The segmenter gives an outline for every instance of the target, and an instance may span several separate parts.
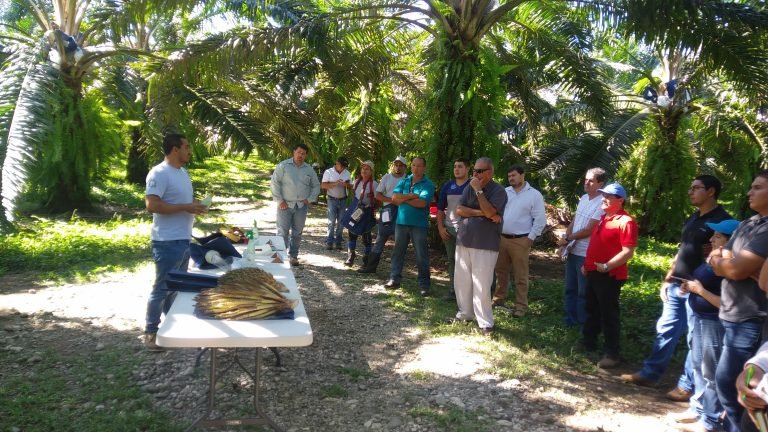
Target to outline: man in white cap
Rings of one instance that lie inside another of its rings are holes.
[[[357,270],[360,273],[375,273],[385,245],[389,238],[394,235],[394,226],[397,213],[397,207],[392,201],[394,189],[405,174],[406,170],[406,159],[401,156],[397,156],[392,162],[392,172],[385,175],[381,178],[377,188],[375,197],[377,201],[381,202],[383,207],[382,213],[387,212],[388,221],[380,220],[376,241],[369,255],[368,261],[364,266]]]

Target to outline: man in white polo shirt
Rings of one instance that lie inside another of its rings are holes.
[[[580,199],[573,219],[567,229],[565,236],[559,240],[559,246],[569,248],[566,259],[564,303],[565,311],[565,324],[569,326],[582,326],[586,319],[586,277],[581,271],[586,256],[586,252],[593,229],[603,215],[602,204],[602,194],[597,191],[605,185],[606,173],[602,168],[593,168],[587,171],[584,181],[584,189],[585,193]]]
[[[523,317],[528,310],[529,258],[530,249],[534,241],[541,233],[546,224],[546,217],[543,197],[541,193],[529,185],[525,180],[525,168],[520,165],[513,165],[508,171],[507,175],[510,186],[505,189],[508,199],[504,210],[500,249],[495,268],[496,278],[496,288],[493,298],[493,306],[503,306],[507,297],[510,272],[514,273],[516,297],[513,317]]]
[[[343,228],[341,220],[346,210],[347,193],[347,189],[351,187],[351,175],[347,169],[348,165],[347,157],[341,156],[336,161],[334,167],[329,168],[324,172],[321,182],[321,188],[326,190],[327,205],[328,211],[328,219],[326,245],[326,250],[332,250],[335,244],[337,250],[342,250],[343,236],[342,238]]]

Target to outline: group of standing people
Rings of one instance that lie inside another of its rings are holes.
[[[690,410],[675,417],[684,430],[709,431],[724,429],[730,431],[753,430],[753,426],[743,407],[766,410],[766,403],[755,390],[768,368],[768,344],[761,346],[768,307],[764,290],[768,290],[768,170],[757,174],[748,193],[749,205],[757,214],[742,222],[734,220],[717,202],[722,187],[719,180],[709,175],[696,176],[689,190],[690,202],[696,209],[683,226],[680,247],[661,286],[662,311],[651,353],[637,373],[621,375],[625,381],[644,386],[656,385],[668,365],[680,337],[685,334],[690,350],[678,386],[666,395],[673,400],[690,400]],[[319,181],[312,167],[305,163],[308,148],[301,143],[294,148],[292,157],[276,165],[270,184],[273,200],[277,202],[277,230],[287,246],[291,265],[299,265],[298,255],[309,204],[317,199],[321,189],[327,190],[328,222],[326,249],[343,249],[342,225],[364,227],[348,234],[346,266],[355,264],[358,237],[363,239],[363,263],[358,273],[375,273],[386,241],[393,236],[395,241],[386,289],[399,289],[407,246],[411,242],[415,251],[420,294],[427,297],[431,292],[428,244],[429,208],[435,194],[435,185],[425,175],[426,159],[415,156],[406,175],[406,160],[399,156],[392,161],[391,171],[376,182],[373,162],[364,161],[354,181],[348,170],[348,161],[341,156]],[[510,274],[514,275],[515,298],[512,316],[523,317],[527,311],[529,249],[546,224],[543,196],[525,181],[525,168],[516,164],[507,171],[508,188],[494,182],[494,161],[482,156],[472,166],[464,158],[454,161],[453,178],[441,187],[438,197],[437,229],[447,251],[452,290],[458,310],[451,322],[476,321],[483,334],[493,333],[493,307],[505,305]],[[582,328],[581,348],[588,351],[598,350],[598,335],[603,334],[604,344],[598,367],[611,368],[620,364],[620,291],[628,276],[628,265],[637,244],[637,223],[623,208],[627,193],[619,183],[606,184],[606,171],[594,167],[585,174],[584,191],[573,219],[559,242],[566,272],[564,295],[565,324]],[[154,215],[151,236],[156,277],[148,300],[144,341],[149,350],[161,351],[155,340],[162,312],[169,310],[173,294],[164,287],[168,271],[187,268],[193,217],[207,212],[207,206],[193,199],[192,184],[184,168],[192,153],[185,136],[176,134],[163,138],[164,161],[149,171],[145,196],[146,208]],[[379,228],[375,244],[371,232],[380,205]],[[352,211],[346,208],[349,194],[354,205]]]

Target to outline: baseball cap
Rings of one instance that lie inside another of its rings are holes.
[[[372,161],[368,160],[365,161],[361,163],[364,165],[370,166],[371,170],[374,170],[374,165]]]
[[[407,165],[406,159],[402,156],[398,155],[393,161],[394,162],[400,162],[404,164],[405,165]]]
[[[705,223],[709,228],[716,232],[729,236],[733,233],[740,223],[740,221],[733,219],[729,219],[716,223]]]
[[[614,195],[618,196],[622,198],[626,198],[626,192],[623,186],[618,183],[612,183],[598,190],[598,192],[603,193]]]

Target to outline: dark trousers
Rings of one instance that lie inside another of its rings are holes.
[[[586,298],[586,319],[582,331],[584,346],[589,349],[597,349],[597,336],[603,331],[605,342],[604,354],[609,357],[619,359],[620,317],[619,302],[621,285],[626,281],[619,281],[605,273],[593,271],[587,273]]]

